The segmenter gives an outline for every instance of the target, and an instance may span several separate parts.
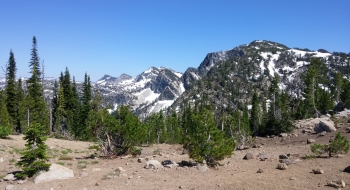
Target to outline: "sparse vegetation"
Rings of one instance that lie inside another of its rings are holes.
[[[336,136],[332,143],[328,144],[320,145],[322,144],[315,144],[311,145],[311,151],[315,154],[319,156],[323,154],[327,153],[329,157],[330,157],[335,154],[348,153],[349,149],[350,149],[348,140],[338,132],[336,135]]]
[[[74,158],[70,156],[66,155],[61,155],[59,158],[59,160],[73,160]]]

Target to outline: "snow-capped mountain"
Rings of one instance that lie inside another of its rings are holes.
[[[182,73],[177,72],[165,67],[156,68],[151,66],[149,69],[134,77],[124,74],[118,77],[114,77],[107,75],[103,76],[101,79],[94,83],[94,88],[99,90],[109,104],[113,105],[111,110],[115,109],[119,105],[125,104],[130,105],[134,109],[136,113],[145,117],[152,113],[157,112],[170,106],[176,98],[177,98],[185,91],[184,86],[181,80]]]

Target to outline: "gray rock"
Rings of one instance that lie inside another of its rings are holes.
[[[196,167],[198,170],[203,172],[207,170],[208,168],[206,164],[198,164]]]
[[[159,161],[155,160],[150,160],[148,162],[147,160],[145,167],[143,168],[149,169],[153,169],[151,168],[155,169],[159,169],[163,168],[163,167]]]
[[[286,155],[290,158],[298,158],[301,156],[297,153],[289,153]]]
[[[278,136],[283,137],[287,137],[289,135],[286,133],[282,133]]]
[[[267,155],[264,153],[259,153],[258,156],[258,158],[260,161],[264,161],[268,159]]]
[[[125,169],[121,167],[116,167],[118,168],[114,171],[121,173],[125,172],[126,170]]]
[[[315,125],[314,129],[316,133],[320,133],[324,131],[328,132],[332,132],[337,130],[336,129],[333,122],[327,121],[321,121],[316,125]]]
[[[338,188],[345,188],[346,185],[344,181],[340,179],[340,180],[328,182],[327,183],[326,185],[331,187]]]
[[[307,144],[310,144],[315,143],[315,139],[307,139]]]
[[[311,171],[315,174],[323,174],[324,172],[322,169],[318,168],[319,169],[314,169]]]
[[[16,185],[6,185],[5,190],[13,190],[18,189],[14,186]]]
[[[287,165],[295,164],[295,162],[293,160],[289,159],[280,159],[279,162],[281,163],[285,163]]]
[[[80,173],[79,176],[81,178],[89,176],[88,175],[88,173],[84,172]]]
[[[323,136],[324,136],[328,133],[325,131],[322,132],[318,135]]]
[[[290,158],[286,155],[284,154],[280,154],[282,155],[279,155],[279,159],[288,159]]]
[[[2,156],[0,159],[0,163],[4,162],[4,160]]]
[[[259,168],[260,169],[256,172],[259,173],[263,173],[263,170]]]
[[[279,163],[281,164],[278,164],[276,168],[280,170],[285,170],[289,167],[284,163]]]
[[[346,130],[346,132],[350,133],[350,127],[348,127],[344,130]]]
[[[247,160],[254,159],[254,155],[251,153],[247,153],[244,157],[243,159]]]
[[[138,158],[138,163],[142,163],[146,161],[145,160],[144,158]]]
[[[5,181],[12,181],[16,179],[14,175],[11,173],[7,175],[2,179]]]
[[[43,172],[37,176],[34,180],[34,183],[38,183],[55,180],[65,179],[74,178],[74,174],[72,170],[63,166],[56,164],[52,164],[47,172]]]

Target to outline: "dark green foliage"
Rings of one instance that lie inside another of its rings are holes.
[[[16,95],[17,101],[16,106],[16,115],[17,117],[15,121],[16,131],[17,133],[21,133],[25,132],[28,126],[27,119],[27,111],[26,106],[27,108],[27,103],[25,99],[25,96],[22,84],[22,80],[20,79],[19,78],[17,83],[16,90]]]
[[[348,140],[338,132],[336,135],[336,136],[332,143],[323,145],[319,144],[314,144],[310,146],[313,153],[319,156],[325,153],[328,153],[329,157],[330,157],[334,154],[348,153],[349,149],[350,149]]]
[[[10,56],[8,62],[6,70],[6,86],[5,90],[6,96],[6,104],[7,110],[11,118],[13,124],[17,124],[13,121],[16,121],[17,119],[17,107],[18,107],[16,83],[16,64],[13,52],[12,53],[12,49],[10,52]],[[20,131],[19,126],[16,126],[14,127],[15,131]]]
[[[48,158],[46,154],[47,146],[45,143],[47,136],[45,136],[45,130],[40,124],[36,124],[30,126],[28,130],[26,131],[23,139],[27,141],[25,150],[21,153],[22,157],[20,159],[16,164],[16,166],[22,168],[23,172],[16,173],[16,177],[23,179],[27,177],[31,177],[41,171],[48,171],[51,164],[48,164]]]
[[[40,74],[41,74],[40,70],[39,59],[37,52],[36,46],[36,40],[34,36],[33,38],[33,47],[31,55],[32,55],[31,61],[30,64],[32,76],[27,80],[27,84],[28,92],[26,99],[28,107],[27,106],[27,110],[29,113],[29,122],[32,124],[40,124],[43,128],[43,130],[48,134],[50,130],[49,125],[49,115],[44,98],[42,92],[43,92],[41,84]]]
[[[0,138],[3,138],[10,134],[12,134],[13,130],[12,124],[11,121],[12,121],[10,116],[7,110],[7,108],[5,102],[5,93],[2,91],[0,91],[0,128],[1,126],[0,133]]]
[[[190,157],[199,162],[203,162],[205,160],[207,164],[212,166],[217,164],[217,162],[232,154],[235,146],[232,140],[226,137],[223,131],[219,130],[216,126],[213,115],[210,111],[204,109],[197,113],[192,115],[192,120],[193,124],[190,128],[187,134],[184,138],[184,148],[188,149]]]

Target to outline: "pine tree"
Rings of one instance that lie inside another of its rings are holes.
[[[46,134],[50,131],[49,126],[49,116],[45,101],[42,93],[42,89],[40,75],[40,71],[39,58],[38,56],[36,46],[37,48],[35,36],[34,38],[33,36],[33,47],[31,55],[32,55],[31,61],[30,64],[32,76],[27,80],[28,93],[27,97],[29,121],[32,124],[40,124],[45,130]]]
[[[189,156],[195,160],[199,162],[203,162],[205,160],[207,164],[213,166],[217,164],[217,162],[231,155],[234,148],[234,144],[231,139],[228,139],[225,135],[223,131],[219,130],[215,124],[214,118],[211,112],[203,108],[199,113],[192,115],[192,119],[193,123],[192,130],[186,135],[184,143],[184,148],[189,149]]]
[[[256,92],[255,91],[252,100],[252,107],[251,114],[250,118],[251,130],[252,131],[254,136],[256,136],[258,131],[258,129],[261,123],[260,108],[258,96]]]
[[[25,96],[22,84],[22,79],[18,79],[16,88],[17,96],[16,94],[17,100],[16,108],[17,114],[16,112],[17,117],[15,122],[17,123],[15,124],[18,128],[18,131],[15,131],[19,133],[24,133],[27,129],[28,125],[27,124],[27,112],[26,107],[27,109],[27,103],[25,99]]]
[[[0,138],[3,138],[10,134],[12,134],[13,129],[11,121],[11,118],[7,110],[5,100],[5,96],[3,91],[0,91]]]
[[[17,108],[18,106],[16,82],[16,64],[13,52],[11,49],[9,59],[6,70],[6,86],[5,90],[6,96],[6,104],[7,110],[11,118],[13,124],[15,124],[14,130],[17,132],[20,132],[20,126],[17,126],[15,121],[17,120]]]
[[[35,124],[37,125],[33,125],[27,130],[23,139],[27,141],[25,151],[21,152],[22,156],[20,159],[16,164],[16,166],[22,168],[23,172],[16,173],[15,177],[23,179],[27,177],[31,177],[41,171],[48,171],[51,164],[47,164],[48,158],[46,154],[47,146],[45,143],[47,136],[45,136],[45,131],[47,130],[40,125],[41,124]]]
[[[89,77],[86,72],[85,74],[83,86],[83,92],[82,103],[81,108],[79,112],[79,117],[80,123],[79,121],[79,126],[75,127],[74,133],[76,137],[85,140],[91,138],[91,137],[88,130],[87,120],[90,112],[92,109],[91,103],[92,97],[91,86],[90,77]]]

